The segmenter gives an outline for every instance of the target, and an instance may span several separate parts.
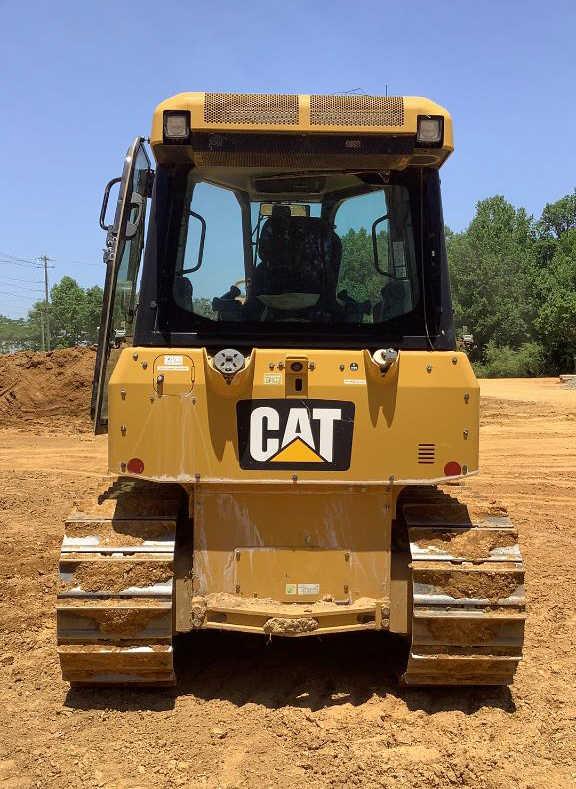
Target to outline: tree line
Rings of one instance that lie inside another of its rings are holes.
[[[576,358],[576,191],[545,207],[539,220],[532,217],[522,208],[516,208],[502,196],[495,196],[479,202],[473,219],[467,229],[460,233],[446,232],[456,327],[458,333],[471,332],[475,338],[471,356],[480,375],[509,376],[552,374],[574,371]]]
[[[576,196],[575,192],[546,205],[539,219],[532,217],[522,208],[516,208],[501,195],[478,202],[472,221],[464,231],[457,233],[445,228],[457,335],[473,334],[474,342],[469,354],[479,375],[510,376],[553,374],[574,371],[576,364]],[[48,310],[52,347],[96,343],[103,292],[99,286],[83,289],[71,277],[64,277],[51,290]],[[371,236],[363,229],[350,231],[343,239],[347,262],[345,279],[355,297],[362,299],[370,296],[377,286],[377,276],[372,264]],[[46,328],[46,307],[43,302],[36,302],[25,319],[11,319],[0,315],[0,352],[41,348]]]
[[[55,348],[68,347],[82,344],[89,345],[97,342],[103,295],[102,288],[96,286],[84,289],[71,277],[65,276],[51,288],[48,309],[43,301],[36,302],[30,310],[26,318],[12,319],[0,314],[0,352],[7,353],[22,350],[44,350],[47,346],[48,329],[50,334],[50,347]]]

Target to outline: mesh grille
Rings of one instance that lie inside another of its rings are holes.
[[[310,95],[310,125],[341,126],[402,126],[404,122],[404,107],[402,97],[386,97],[354,95]]]
[[[368,156],[360,155],[349,156],[341,155],[320,156],[316,154],[282,153],[254,153],[200,152],[194,151],[194,160],[197,166],[264,167],[311,168],[321,170],[326,168],[337,169],[376,169],[380,166],[385,169],[391,167],[391,156],[379,156],[372,154]],[[405,164],[400,157],[396,157],[399,161],[397,166]]]
[[[204,121],[208,124],[247,124],[270,125],[298,125],[299,117],[299,100],[297,95],[277,94],[246,94],[224,93],[206,93],[204,104]]]
[[[433,464],[435,461],[435,444],[418,444],[418,464]]]

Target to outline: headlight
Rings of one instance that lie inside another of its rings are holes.
[[[187,142],[190,134],[190,115],[189,111],[165,111],[163,115],[163,132],[164,142]]]
[[[443,139],[443,116],[419,115],[417,121],[417,144],[424,147],[438,147],[442,145]]]

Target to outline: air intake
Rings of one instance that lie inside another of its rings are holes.
[[[431,464],[435,463],[435,444],[418,444],[418,464]]]
[[[310,95],[310,125],[335,126],[370,127],[388,127],[392,126],[401,127],[404,122],[404,105],[402,97],[389,97],[354,95]]]
[[[206,93],[204,101],[204,120],[206,124],[227,125],[234,125],[243,124],[287,126],[298,125],[299,119],[299,99],[297,95],[279,94],[247,94],[225,93]]]

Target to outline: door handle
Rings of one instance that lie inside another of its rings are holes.
[[[99,221],[99,225],[103,230],[108,231],[112,229],[113,225],[105,225],[105,217],[108,205],[109,197],[112,186],[121,181],[121,177],[117,177],[110,180],[107,184],[105,188],[101,209]]]

